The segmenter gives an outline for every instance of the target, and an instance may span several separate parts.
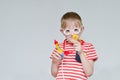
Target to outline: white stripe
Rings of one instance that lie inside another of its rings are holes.
[[[90,57],[92,56],[96,56],[96,54],[94,53],[90,53],[86,54]]]
[[[79,74],[86,75],[82,72],[80,71],[76,71],[72,70],[74,71],[62,70],[64,71],[60,70],[61,71],[57,71],[62,73],[63,71],[66,76],[67,75],[69,74],[65,74],[65,72],[70,72],[77,75],[81,75]],[[59,74],[60,74],[60,73],[59,72]]]
[[[63,62],[63,64],[75,65],[80,65],[81,67],[81,63],[70,61],[68,62]]]
[[[73,66],[73,69],[75,67],[76,68],[80,68],[80,69],[84,67],[76,65],[60,65],[61,68],[63,66],[64,69],[72,68],[70,67]]]
[[[65,75],[64,78],[69,78],[74,79],[78,79],[82,78],[83,79],[87,79],[85,76],[79,75],[80,78],[76,78],[78,77],[78,75],[72,74],[66,74],[68,75],[64,74]],[[57,78],[61,78],[59,75]],[[72,78],[72,76],[73,76],[73,77]],[[76,76],[76,77],[75,78],[75,76]]]
[[[97,59],[97,56],[93,56],[95,57],[88,57],[88,59]]]
[[[90,55],[88,54],[95,54],[97,52],[95,51],[90,51],[86,54]]]
[[[73,79],[78,80],[82,80],[82,79],[74,77],[64,77],[66,78],[70,78],[66,80],[72,79],[75,80]],[[56,78],[60,78],[60,80],[65,80],[60,77],[62,76],[60,76]]]

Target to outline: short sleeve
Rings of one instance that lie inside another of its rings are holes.
[[[98,59],[98,55],[97,54],[94,46],[92,45],[94,44],[89,43],[88,48],[87,46],[88,49],[86,50],[88,50],[86,54],[87,59],[90,60],[96,61]]]
[[[57,54],[57,49],[55,48],[52,52],[50,56],[51,59],[53,56],[53,54]],[[63,43],[62,43],[60,44],[59,45],[63,50]]]
[[[51,58],[52,58],[54,53],[55,55],[57,51],[58,50],[54,49],[51,54],[50,57]]]

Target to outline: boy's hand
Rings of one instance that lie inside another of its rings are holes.
[[[62,59],[61,55],[58,53],[54,53],[52,57],[51,58],[53,63],[57,64],[58,65],[61,63]]]
[[[74,45],[75,50],[81,53],[82,49],[80,42],[76,40],[72,39],[70,40]]]

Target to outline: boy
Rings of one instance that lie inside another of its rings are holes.
[[[65,41],[64,39],[63,43],[59,44],[61,48],[62,48],[64,52],[64,56],[60,56],[62,55],[56,50],[58,49],[54,49],[52,55],[50,57],[52,60],[51,68],[51,72],[52,76],[53,76],[57,79],[55,80],[87,80],[89,76],[90,77],[93,73],[94,63],[97,59],[98,57],[95,50],[93,45],[90,43],[88,43],[80,39],[80,37],[82,33],[84,30],[84,26],[83,26],[81,17],[76,13],[74,12],[67,12],[66,15],[65,13],[61,19],[61,30],[60,28],[61,33],[65,36]],[[73,37],[74,34],[77,35],[78,38],[75,40]]]

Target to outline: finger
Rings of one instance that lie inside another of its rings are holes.
[[[74,47],[80,47],[80,44],[76,43],[74,43]]]
[[[76,45],[78,44],[74,43],[74,47],[78,46]]]
[[[54,54],[53,57],[58,60],[62,59],[61,58],[60,54]]]
[[[58,60],[60,59],[55,55],[53,55],[53,59]]]
[[[71,38],[70,42],[75,43],[76,43],[76,40],[72,39]]]
[[[77,50],[79,48],[75,45],[74,44],[74,49]]]
[[[61,54],[60,53],[56,53],[58,54],[54,54],[59,58],[61,58]]]

